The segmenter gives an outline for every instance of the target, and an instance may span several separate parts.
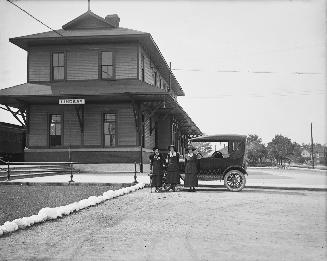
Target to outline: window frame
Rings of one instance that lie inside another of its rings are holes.
[[[66,58],[67,56],[65,51],[53,51],[52,53],[51,51],[51,56],[50,60],[51,66],[50,65],[51,75],[51,81],[57,81],[55,82],[61,81],[65,81],[67,73],[66,74],[67,68],[67,62]],[[53,65],[54,57],[55,54],[63,54],[63,66],[55,66]],[[54,79],[54,68],[58,68],[56,67],[63,67],[63,79]]]
[[[111,148],[118,147],[118,112],[116,111],[106,111],[102,113],[102,132],[102,147],[107,148]],[[107,146],[105,143],[105,137],[106,135],[104,130],[105,122],[105,115],[107,114],[114,114],[115,116],[115,145],[113,146]]]
[[[145,82],[145,55],[143,54],[141,54],[141,81],[144,82]]]
[[[116,78],[116,71],[115,56],[115,52],[112,50],[108,49],[104,49],[99,51],[98,56],[99,65],[98,78],[102,80],[115,80]],[[102,53],[106,53],[105,52],[111,53],[112,55],[112,65],[103,65],[102,62]],[[112,77],[108,78],[104,78],[102,75],[102,67],[104,66],[111,66],[112,68]]]
[[[51,148],[62,148],[64,145],[64,114],[62,113],[49,113],[48,116],[48,147]],[[55,115],[61,116],[61,126],[60,130],[61,132],[60,145],[51,146],[51,126],[52,116]]]
[[[158,81],[158,73],[156,69],[154,72],[154,86],[157,87]]]

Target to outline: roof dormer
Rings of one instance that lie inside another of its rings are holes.
[[[117,14],[109,15],[107,15],[105,19],[95,14],[89,10],[61,27],[65,30],[70,30],[91,29],[103,29],[118,28],[119,26],[120,19]]]

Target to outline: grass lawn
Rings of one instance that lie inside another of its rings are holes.
[[[56,207],[66,205],[89,197],[102,195],[104,191],[119,189],[121,185],[113,186],[31,186],[21,185],[23,186],[15,185],[0,185],[0,225],[7,221],[11,221],[17,218],[27,217],[36,214],[38,214],[39,210],[45,207]]]

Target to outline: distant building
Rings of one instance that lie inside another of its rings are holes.
[[[174,144],[182,154],[189,137],[200,135],[201,131],[178,103],[176,98],[185,94],[150,34],[134,30],[119,27],[120,18],[116,15],[109,15],[104,18],[88,11],[64,25],[60,30],[34,34],[10,39],[10,42],[27,51],[27,83],[0,90],[0,104],[19,109],[24,119],[27,135],[25,155],[26,161],[54,161],[103,162],[144,162],[155,145],[163,151],[167,151],[168,144]]]
[[[17,125],[1,122],[0,123],[0,156],[2,160],[7,161],[24,161],[25,136],[25,129],[22,127]]]
[[[311,154],[308,150],[304,149],[303,149],[301,153],[301,156],[304,158],[311,158]]]

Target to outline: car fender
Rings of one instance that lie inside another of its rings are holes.
[[[241,171],[242,173],[248,175],[248,174],[245,169],[246,168],[242,168],[244,167],[237,165],[239,166],[230,166],[224,170],[223,174],[223,178],[226,174],[226,173],[233,169]]]

